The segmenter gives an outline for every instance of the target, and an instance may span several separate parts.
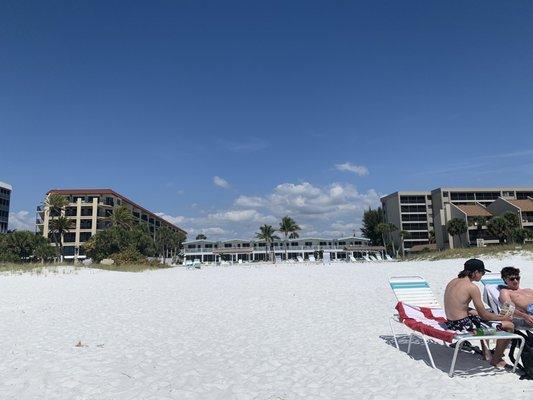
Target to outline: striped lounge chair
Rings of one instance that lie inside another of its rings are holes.
[[[444,311],[435,297],[426,280],[419,276],[402,276],[389,278],[389,283],[398,301],[396,306],[397,314],[390,318],[389,323],[396,347],[399,348],[393,323],[399,323],[411,330],[407,352],[409,354],[413,337],[417,336],[423,340],[432,368],[436,368],[427,340],[431,337],[449,343],[456,343],[448,376],[453,377],[458,354],[465,341],[509,339],[516,339],[520,340],[519,354],[515,360],[519,359],[525,343],[525,339],[516,334],[500,331],[493,335],[476,336],[471,334],[447,330],[445,326],[446,318]],[[515,371],[518,361],[514,361],[513,372]]]

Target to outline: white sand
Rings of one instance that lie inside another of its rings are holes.
[[[516,374],[493,369],[477,356],[461,353],[457,366],[457,377],[447,376],[452,350],[436,343],[431,346],[438,369],[430,368],[422,343],[415,343],[411,356],[399,350],[392,346],[388,323],[395,302],[386,277],[396,274],[419,274],[426,277],[440,299],[446,282],[460,270],[461,260],[433,262],[355,264],[210,267],[199,270],[174,269],[136,273],[125,273],[89,270],[58,274],[0,276],[0,399],[367,399],[414,399],[451,398],[462,399],[533,398],[533,381],[520,381]],[[516,256],[505,260],[489,260],[486,267],[496,270],[513,263],[523,269],[523,285],[533,287],[533,260]],[[80,341],[83,347],[74,346]]]

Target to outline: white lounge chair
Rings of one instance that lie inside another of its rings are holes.
[[[349,261],[353,263],[357,262],[356,258],[352,255],[350,255],[349,259],[351,260]]]
[[[297,260],[298,262],[303,263],[304,261],[303,257],[301,256],[297,256]]]
[[[194,259],[193,263],[192,264],[192,268],[200,269],[201,267],[201,263],[199,259]]]
[[[374,255],[377,260],[379,261],[383,261],[383,259],[380,253],[375,253],[375,255]]]
[[[423,341],[432,366],[436,368],[432,355],[427,342],[428,337],[437,338],[449,343],[456,342],[453,356],[448,376],[453,376],[458,353],[465,341],[511,339],[519,339],[521,343],[513,368],[514,373],[525,343],[524,338],[516,334],[499,331],[493,335],[476,336],[468,333],[463,334],[448,330],[442,325],[446,320],[444,312],[425,279],[419,276],[402,276],[400,277],[390,277],[389,283],[398,301],[396,308],[399,312],[388,321],[397,349],[399,347],[393,326],[393,322],[399,323],[411,330],[407,352],[409,355],[413,336],[419,336]]]
[[[243,262],[243,260],[242,259],[238,259],[238,264],[242,264]]]
[[[368,262],[369,262],[373,261],[369,258],[369,256],[365,254],[364,256],[363,254],[363,259]]]
[[[373,262],[378,261],[376,257],[372,255],[370,255],[368,256],[369,260]]]
[[[193,261],[191,260],[185,260],[185,263],[184,264],[187,269],[193,268]]]
[[[316,263],[316,260],[314,256],[315,255],[310,255],[309,257],[309,261],[314,263],[315,261]]]
[[[385,255],[385,259],[388,261],[394,261],[394,260],[390,255],[386,254]]]

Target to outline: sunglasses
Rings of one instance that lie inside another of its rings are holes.
[[[521,277],[519,276],[509,276],[511,277],[507,277],[506,280],[513,281],[520,281]]]

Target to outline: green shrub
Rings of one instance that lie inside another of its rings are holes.
[[[130,247],[116,253],[110,255],[109,258],[114,260],[115,264],[119,265],[140,264],[146,264],[148,261],[145,256],[136,249],[132,247]]]

